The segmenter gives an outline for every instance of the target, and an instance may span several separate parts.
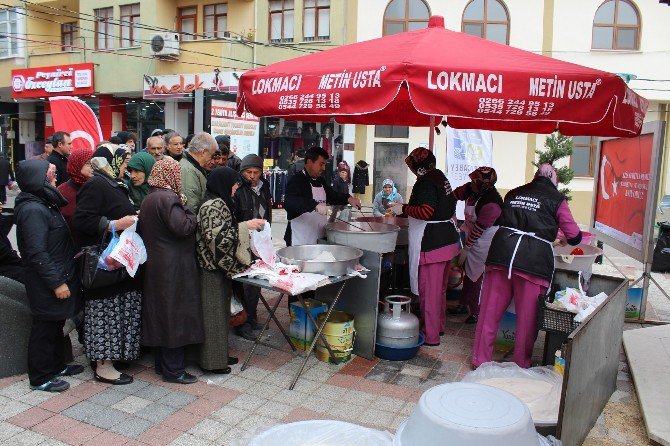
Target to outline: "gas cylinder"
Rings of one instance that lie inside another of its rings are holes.
[[[414,347],[418,344],[419,334],[419,321],[418,317],[409,311],[411,302],[411,298],[406,296],[398,295],[389,295],[384,300],[384,311],[379,314],[377,320],[377,343],[384,346],[397,348]],[[403,311],[405,305],[407,310]]]

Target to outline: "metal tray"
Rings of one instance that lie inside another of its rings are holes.
[[[318,244],[320,245],[306,245],[285,247],[277,251],[277,256],[282,263],[296,265],[300,268],[301,272],[310,273],[321,274],[329,276],[341,276],[348,273],[348,269],[352,269],[358,263],[361,256],[363,256],[363,252],[359,249],[347,246]],[[334,261],[312,261],[323,252],[329,252],[338,260]]]

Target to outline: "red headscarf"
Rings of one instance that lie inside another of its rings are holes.
[[[88,178],[82,175],[81,171],[84,165],[91,160],[93,152],[91,148],[87,147],[81,147],[72,150],[67,162],[66,170],[71,179],[75,184],[80,185],[84,184]]]

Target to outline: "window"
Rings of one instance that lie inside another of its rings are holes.
[[[221,4],[208,5],[204,6],[204,34],[210,38],[222,38],[227,29],[227,17],[228,7],[227,3],[219,3]]]
[[[121,38],[120,42],[122,48],[137,46],[139,46],[139,31],[138,27],[140,20],[140,3],[135,4],[120,6],[121,20],[120,28],[121,32]]]
[[[510,24],[509,15],[506,7],[500,0],[472,0],[464,9],[462,25],[462,32],[496,42],[503,44],[509,44],[509,32]]]
[[[375,128],[375,137],[380,138],[409,138],[409,127],[403,126],[396,126],[380,125],[376,125]]]
[[[294,0],[270,0],[269,5],[269,40],[272,42],[293,42],[294,32]]]
[[[570,167],[574,172],[575,176],[580,177],[592,177],[593,175],[595,153],[598,143],[598,138],[586,136],[573,137],[573,152],[570,161]]]
[[[113,19],[113,8],[111,7],[93,10],[96,18],[95,21],[95,49],[113,49],[113,36],[111,19]]]
[[[196,20],[197,22],[197,7],[178,8],[178,30],[180,34],[180,40],[185,41],[195,40],[197,31]]]
[[[62,47],[62,51],[72,51],[75,49],[72,47],[78,45],[77,38],[78,30],[78,26],[76,22],[69,23],[64,23],[61,25]]]
[[[595,14],[593,26],[592,43],[592,49],[635,50],[639,50],[640,19],[637,9],[629,0],[608,0],[599,7]]]
[[[303,32],[305,41],[324,40],[328,40],[330,37],[330,0],[305,0],[304,5],[304,25]]]
[[[427,27],[430,14],[427,4],[422,0],[392,0],[387,6],[384,14],[383,31],[383,35],[390,35],[402,32],[420,29]]]
[[[10,37],[20,34],[20,16],[15,8],[0,10],[0,35],[6,36],[4,38],[0,38],[0,57],[6,57],[19,56],[20,41]]]

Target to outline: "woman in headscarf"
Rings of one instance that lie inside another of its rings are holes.
[[[182,193],[181,173],[179,163],[169,157],[155,163],[148,180],[150,191],[142,203],[140,210],[141,219],[140,232],[147,251],[147,260],[144,273],[144,299],[142,315],[142,344],[155,348],[155,371],[163,376],[163,381],[182,384],[191,384],[197,382],[197,378],[185,371],[185,346],[203,342],[203,314],[200,293],[199,275],[195,253],[196,239],[196,216],[191,208],[185,205]]]
[[[460,247],[458,231],[454,222],[456,203],[450,184],[443,172],[435,167],[436,161],[434,154],[427,149],[419,147],[413,150],[404,161],[417,178],[408,204],[394,203],[389,208],[394,215],[407,214],[409,218],[409,258],[411,291],[419,296],[420,307],[423,318],[423,332],[425,336],[425,345],[434,346],[439,345],[446,320],[446,303],[447,267],[452,258],[456,256]]]
[[[516,325],[513,361],[522,368],[530,367],[533,348],[537,335],[537,314],[538,296],[545,294],[553,279],[554,267],[553,244],[560,227],[571,246],[581,243],[582,234],[573,218],[564,195],[557,189],[558,179],[556,170],[549,164],[541,164],[538,169],[533,180],[527,184],[512,190],[506,194],[501,214],[496,223],[500,226],[493,238],[486,261],[485,275],[481,293],[480,311],[473,348],[472,363],[475,367],[492,360],[493,347],[499,323],[511,301],[515,301]]]
[[[156,160],[153,156],[145,152],[140,152],[132,155],[127,165],[130,177],[127,183],[129,190],[129,195],[135,210],[139,210],[142,202],[149,192],[148,180]]]
[[[73,149],[68,159],[66,168],[70,179],[58,186],[58,190],[69,203],[60,209],[62,214],[65,219],[69,229],[72,230],[72,218],[76,210],[77,193],[81,187],[87,180],[93,176],[93,169],[90,162],[93,152],[89,147]]]
[[[392,212],[388,208],[389,205],[393,203],[403,203],[403,197],[398,192],[392,179],[385,179],[382,184],[382,189],[375,197],[373,201],[373,215],[377,217],[384,216]]]
[[[265,223],[264,219],[254,219],[243,222],[236,222],[233,196],[238,187],[239,173],[228,167],[217,167],[208,175],[206,200],[201,206],[198,213],[197,249],[198,261],[202,269],[201,276],[201,288],[203,304],[205,340],[201,347],[199,364],[203,370],[223,375],[231,372],[229,365],[237,363],[237,358],[228,357],[228,336],[230,325],[230,300],[233,293],[231,277],[247,268],[251,264],[250,239],[250,231],[262,228]]]
[[[116,174],[118,178],[125,181],[127,176],[127,163],[131,156],[129,152],[124,148],[119,147],[115,151],[112,160],[111,165],[112,169]]]
[[[87,357],[92,361],[97,361],[95,379],[101,382],[119,385],[132,383],[133,378],[116,370],[112,361],[131,361],[138,358],[140,353],[140,336],[142,296],[140,274],[119,283],[102,288],[84,290],[85,303],[84,314],[84,347]],[[72,224],[79,247],[101,244],[101,240],[108,241],[113,228],[118,233],[132,226],[137,221],[136,213],[129,199],[127,186],[118,177],[119,172],[114,170],[111,164],[113,158],[112,151],[116,148],[110,143],[102,143],[93,154],[91,164],[94,170],[93,175],[80,189],[77,196],[77,204]]]
[[[469,174],[471,181],[454,190],[455,199],[465,201],[464,216],[465,220],[461,228],[466,237],[464,246],[459,256],[459,265],[464,266],[465,272],[460,302],[458,306],[447,311],[452,314],[471,313],[464,322],[469,324],[477,322],[479,311],[479,298],[486,257],[494,234],[498,227],[493,225],[502,211],[503,200],[495,187],[497,176],[495,169],[488,167],[480,167]]]
[[[17,241],[29,279],[25,283],[32,316],[32,322],[28,348],[28,372],[31,389],[53,392],[60,392],[69,389],[69,383],[59,378],[84,372],[82,365],[66,365],[65,360],[65,343],[63,332],[65,320],[73,316],[79,306],[80,286],[74,259],[75,251],[68,227],[60,215],[60,210],[67,202],[56,188],[56,166],[43,159],[32,159],[21,162],[17,170],[17,179],[21,192],[16,199],[15,212],[17,231]]]

